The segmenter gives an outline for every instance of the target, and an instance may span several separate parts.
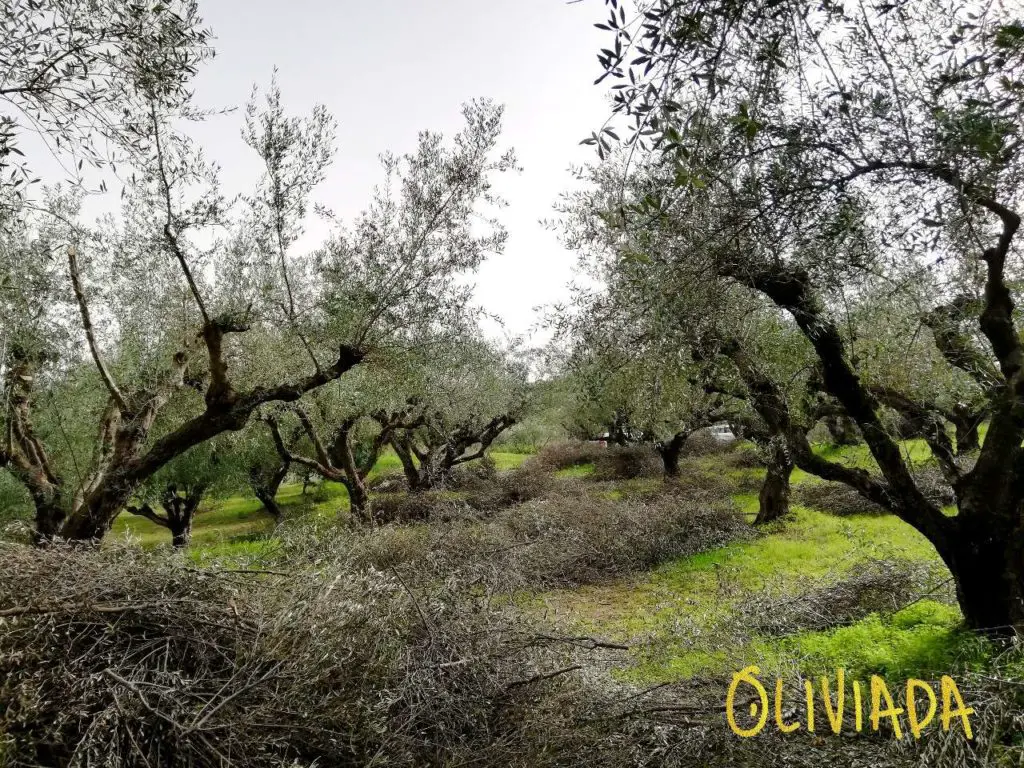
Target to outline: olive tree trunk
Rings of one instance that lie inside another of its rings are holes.
[[[759,494],[759,506],[758,513],[754,521],[755,525],[764,524],[781,518],[789,513],[789,503],[791,492],[790,478],[794,466],[793,457],[782,438],[776,437],[769,442],[767,450],[767,473]]]

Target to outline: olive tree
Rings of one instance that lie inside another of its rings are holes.
[[[737,401],[716,391],[709,391],[696,380],[694,363],[686,352],[663,335],[652,332],[649,325],[632,316],[621,328],[612,314],[628,315],[637,308],[629,305],[613,308],[610,293],[576,297],[576,313],[568,324],[563,321],[560,332],[574,335],[574,345],[565,365],[564,374],[572,387],[576,403],[575,423],[590,425],[589,434],[604,428],[609,442],[620,445],[641,443],[651,445],[662,459],[666,480],[678,477],[680,458],[687,439],[698,430],[737,416]],[[625,298],[621,291],[614,298],[620,302]]]
[[[623,412],[623,392],[642,393],[649,410],[645,427],[633,431],[634,440],[656,431],[658,418],[677,426],[658,446],[667,462],[674,461],[672,446],[692,428],[723,419],[760,447],[768,470],[761,492],[757,522],[767,522],[787,513],[793,457],[784,431],[761,411],[760,391],[765,380],[785,395],[785,401],[805,433],[832,403],[825,402],[815,382],[813,360],[798,330],[766,301],[725,284],[705,269],[699,255],[704,244],[699,235],[716,214],[694,199],[647,217],[634,214],[673,170],[663,159],[633,152],[629,157],[634,166],[627,170],[620,155],[579,172],[585,185],[561,204],[564,241],[580,253],[581,265],[600,283],[600,289],[578,292],[570,326],[583,339],[617,339],[616,355],[638,367],[628,376],[606,360],[595,368],[607,371],[603,377],[592,378],[589,399],[604,398]]]
[[[266,420],[282,458],[345,486],[356,519],[371,520],[365,479],[384,447],[397,439],[404,448],[413,431],[427,423],[430,392],[424,391],[422,371],[437,365],[431,361],[472,347],[458,341],[476,333],[476,314],[471,301],[472,286],[464,280],[488,255],[502,251],[507,235],[492,213],[505,204],[492,190],[493,176],[516,168],[512,151],[496,154],[503,110],[485,100],[463,106],[464,129],[448,140],[436,133],[422,132],[416,151],[400,157],[383,157],[385,181],[375,192],[372,204],[350,228],[339,227],[315,257],[314,267],[323,284],[316,296],[320,323],[317,334],[355,338],[373,352],[360,374],[304,399],[293,407],[267,415]],[[286,435],[286,421],[297,431],[298,440]],[[292,293],[281,303],[292,313]]]
[[[7,439],[0,460],[26,485],[35,500],[38,536],[96,540],[103,535],[135,489],[171,460],[220,433],[241,429],[263,403],[293,399],[342,375],[359,362],[365,353],[347,340],[335,344],[329,361],[304,374],[292,355],[275,366],[263,366],[252,356],[235,356],[245,345],[233,345],[232,337],[250,332],[261,337],[259,346],[287,344],[292,330],[273,323],[273,307],[265,300],[270,292],[234,278],[251,256],[241,251],[245,230],[230,241],[202,249],[192,235],[212,226],[231,226],[216,184],[215,171],[184,137],[168,130],[169,117],[152,93],[149,113],[137,116],[136,130],[146,137],[149,156],[128,196],[123,219],[88,227],[76,220],[73,200],[54,198],[41,221],[24,220],[21,232],[7,242],[14,252],[7,277],[14,278],[27,261],[46,293],[17,296],[10,304],[10,338],[5,373]],[[51,453],[34,426],[38,387],[79,357],[81,339],[107,396],[96,417],[94,459],[79,482],[72,484],[50,458]],[[175,427],[157,436],[152,431],[159,414],[187,382],[200,382],[205,394]],[[309,194],[309,188],[297,184],[276,201],[284,208],[292,198]],[[296,142],[289,151],[303,153],[308,147]],[[318,134],[311,142],[328,141],[330,135]],[[34,316],[24,305],[39,307]]]
[[[199,445],[182,454],[164,466],[144,483],[136,492],[134,502],[126,505],[126,511],[145,518],[169,530],[174,548],[185,548],[190,543],[193,523],[200,504],[229,478],[216,439]],[[154,504],[158,504],[163,513],[154,508]]]
[[[366,366],[355,375],[313,394],[301,403],[275,413],[268,413],[264,418],[281,464],[307,468],[324,479],[339,483],[345,487],[353,520],[368,523],[372,518],[366,479],[389,442],[394,431],[401,427],[412,428],[422,423],[422,415],[411,394],[404,399],[401,393],[404,373],[393,365],[389,371],[380,366]]]
[[[33,153],[34,145],[53,154],[65,169],[67,178],[80,182],[83,162],[95,167],[119,160],[132,161],[141,150],[141,136],[131,128],[132,117],[148,109],[150,97],[158,96],[165,107],[175,109],[187,103],[190,80],[213,52],[209,45],[210,31],[204,27],[193,0],[168,0],[154,4],[101,0],[85,3],[74,0],[4,0],[0,10],[0,206],[10,205],[8,196],[23,201],[28,186],[38,181],[40,158]],[[27,133],[34,141],[24,142]]]
[[[512,166],[511,154],[492,161],[502,110],[484,101],[466,107],[468,128],[456,140],[458,151],[445,150],[436,134],[423,134],[421,153],[407,160],[392,159],[389,172],[416,208],[389,208],[389,196],[381,192],[351,232],[338,232],[314,255],[293,253],[311,197],[333,157],[334,120],[319,107],[305,120],[286,116],[273,86],[263,109],[252,100],[243,137],[266,167],[254,191],[235,204],[221,192],[215,167],[176,125],[193,113],[183,95],[149,70],[165,57],[187,74],[190,63],[174,58],[178,35],[160,34],[146,54],[118,129],[131,136],[135,173],[127,185],[123,213],[90,226],[80,219],[75,194],[49,192],[44,206],[31,205],[7,189],[2,213],[8,234],[0,242],[2,272],[4,436],[0,461],[33,498],[37,538],[99,539],[140,487],[172,461],[221,434],[242,430],[266,403],[289,403],[345,374],[369,356],[405,342],[418,324],[435,322],[444,307],[459,305],[455,281],[502,241],[501,232],[478,237],[466,223],[475,200],[490,197],[490,172]],[[84,361],[90,367],[91,407],[69,410],[47,395],[70,370],[81,371]],[[86,461],[62,448],[70,421],[76,434],[92,433]],[[187,390],[195,393],[174,419],[159,416]],[[448,158],[438,174],[430,160]],[[58,420],[45,411],[63,409]],[[396,177],[404,161],[410,172]]]
[[[250,424],[246,429],[236,434],[232,441],[228,457],[233,467],[237,490],[251,492],[260,502],[265,510],[277,523],[284,518],[284,511],[276,497],[286,479],[295,469],[289,459],[281,456],[269,434],[258,424]]]
[[[634,26],[611,0],[613,46],[600,55],[608,77],[620,81],[613,110],[626,119],[626,142],[654,149],[669,160],[675,173],[634,210],[639,219],[697,199],[713,216],[699,228],[701,266],[719,279],[763,297],[788,314],[817,358],[823,387],[855,422],[878,469],[871,473],[816,456],[795,431],[784,400],[769,385],[759,394],[779,429],[786,432],[798,466],[823,478],[842,482],[890,510],[927,537],[953,573],[963,614],[973,628],[1001,631],[1024,623],[1024,488],[1021,459],[1024,436],[1024,358],[1014,310],[1014,279],[1018,274],[1022,160],[1018,109],[1024,70],[1024,31],[1008,6],[928,0],[867,6],[787,3],[743,4],[706,0],[644,2]],[[907,275],[928,279],[929,295],[922,317],[944,362],[973,378],[987,402],[988,432],[975,460],[956,455],[943,414],[927,403],[901,403],[917,411],[933,455],[955,493],[957,514],[949,517],[922,491],[895,436],[883,420],[883,398],[869,384],[843,328],[843,299],[865,287],[865,274],[885,280],[896,293]],[[590,137],[604,155],[618,134],[612,126]]]
[[[510,350],[477,335],[450,340],[434,348],[429,355],[422,358],[415,375],[409,378],[415,423],[398,425],[391,433],[389,440],[401,462],[411,491],[428,490],[445,484],[455,467],[482,458],[495,439],[518,422],[528,407],[529,392],[527,367],[514,348]]]

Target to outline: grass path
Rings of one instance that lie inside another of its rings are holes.
[[[882,561],[900,561],[924,575],[929,587],[943,582],[950,576],[929,542],[915,530],[892,515],[861,514],[842,517],[795,505],[789,518],[765,528],[763,536],[664,564],[647,573],[611,584],[547,593],[540,600],[551,618],[580,631],[631,645],[628,663],[616,670],[619,676],[641,684],[654,684],[699,676],[727,674],[754,663],[771,672],[831,673],[840,665],[852,672],[877,672],[897,677],[946,670],[953,664],[980,660],[984,650],[975,639],[959,630],[961,617],[947,586],[903,609],[883,615],[872,614],[850,625],[823,631],[798,631],[782,636],[764,635],[744,623],[782,603],[791,602],[812,591],[832,587]],[[821,450],[832,459],[856,466],[871,467],[873,462],[863,445],[851,448]],[[921,464],[931,457],[922,441],[908,441],[903,445],[912,464]],[[751,516],[758,509],[755,493],[734,493],[731,498],[741,511]],[[794,485],[821,482],[799,471],[794,474]],[[734,482],[759,470],[726,472]],[[587,476],[582,468],[572,476]]]

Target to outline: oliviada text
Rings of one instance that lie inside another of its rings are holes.
[[[945,732],[958,723],[968,739],[973,738],[970,720],[974,710],[966,705],[954,680],[948,676],[941,676],[938,695],[929,683],[918,679],[906,680],[905,706],[898,706],[884,680],[876,675],[871,676],[869,684],[864,686],[856,679],[848,689],[844,670],[837,669],[833,684],[827,676],[821,677],[817,692],[811,679],[805,680],[800,714],[789,719],[783,714],[790,710],[791,701],[784,706],[783,680],[776,679],[772,697],[759,679],[760,669],[756,666],[749,666],[734,675],[726,696],[726,717],[731,730],[741,737],[754,737],[765,728],[771,714],[778,730],[786,735],[803,728],[810,732],[821,732],[827,729],[838,735],[850,715],[852,727],[859,732],[868,727],[877,732],[883,722],[889,722],[895,738],[902,739],[905,725],[915,739],[920,738],[925,729],[936,720]],[[755,695],[752,701],[744,688],[751,689]],[[738,691],[742,704],[736,705]]]

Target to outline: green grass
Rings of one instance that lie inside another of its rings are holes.
[[[851,625],[824,632],[808,632],[772,641],[753,641],[750,650],[753,657],[766,660],[766,666],[780,670],[795,659],[800,672],[807,674],[824,672],[842,668],[858,676],[877,674],[896,680],[912,677],[931,678],[965,666],[980,667],[987,658],[988,647],[985,641],[961,629],[962,616],[956,607],[929,600],[923,600],[889,616],[873,614]]]
[[[191,542],[197,546],[211,544],[225,538],[256,533],[269,533],[273,528],[273,520],[264,510],[259,500],[239,496],[202,504],[195,518]],[[115,521],[111,533],[112,538],[119,539],[130,537],[139,541],[145,547],[169,542],[170,534],[168,530],[144,518],[123,512]],[[288,504],[291,488],[283,488],[280,496]],[[301,490],[301,486],[296,486],[293,493],[297,497]]]
[[[615,674],[636,683],[649,684],[697,676],[722,675],[757,662],[767,674],[791,671],[820,674],[842,667],[849,671],[901,676],[947,670],[951,664],[979,658],[985,649],[959,629],[961,617],[956,607],[926,599],[890,615],[871,615],[853,624],[826,632],[800,632],[784,637],[765,637],[737,625],[737,610],[753,599],[781,599],[838,583],[871,561],[900,559],[942,567],[932,546],[910,526],[889,515],[832,516],[824,511],[795,506],[790,518],[765,527],[761,536],[664,564],[650,572],[614,583],[549,593],[538,598],[561,621],[589,633],[627,642],[633,647],[628,662]],[[191,555],[198,563],[258,563],[274,554],[273,523],[255,499],[239,496],[208,503],[196,518]],[[338,484],[324,483],[304,501],[299,484],[283,486],[277,498],[287,508],[297,509],[305,502],[305,512],[331,520],[348,507],[345,489]],[[115,524],[115,535],[130,532],[146,546],[168,542],[168,532],[141,518],[123,514]],[[865,446],[844,447],[815,446],[820,455],[853,466],[874,469],[874,463]],[[614,499],[649,490],[661,481],[640,480],[595,486],[595,493]],[[749,488],[764,475],[761,469],[732,469],[724,475],[738,486]],[[370,476],[401,473],[401,464],[393,451],[383,454]],[[500,471],[519,467],[528,455],[494,451],[491,456]],[[923,440],[903,443],[909,461],[918,465],[931,457]],[[732,494],[735,505],[750,516],[757,511],[757,492]],[[594,464],[584,464],[556,472],[560,478],[582,478],[594,475]],[[715,456],[698,461],[701,471],[723,472]],[[794,485],[821,481],[797,470],[793,476]]]
[[[596,467],[594,463],[586,463],[565,468],[557,471],[555,475],[561,478],[580,478],[587,477],[594,474]]]
[[[755,600],[782,600],[841,582],[874,560],[901,560],[926,564],[933,574],[948,575],[931,544],[911,527],[892,515],[833,516],[824,511],[795,506],[789,518],[765,527],[763,536],[667,563],[644,575],[609,584],[547,594],[539,599],[561,620],[583,631],[631,644],[630,661],[616,672],[620,677],[645,685],[698,676],[721,675],[756,662],[767,672],[825,673],[841,666],[852,673],[882,674],[897,677],[948,671],[953,665],[980,663],[986,652],[985,644],[961,629],[962,618],[957,606],[925,599],[889,615],[872,614],[850,625],[824,632],[799,632],[783,637],[766,637],[738,625],[739,609]],[[817,444],[815,451],[832,461],[877,472],[875,463],[865,445],[839,448]],[[933,458],[924,440],[910,440],[900,443],[909,464],[919,466]],[[764,474],[762,469],[741,469],[725,472],[728,479],[747,488]],[[731,495],[738,509],[750,517],[759,509],[756,491]],[[793,485],[822,481],[796,469],[792,478]],[[697,461],[702,470],[721,471],[713,456]],[[563,476],[585,476],[592,471],[584,467],[558,473]]]
[[[874,515],[839,517],[796,506],[789,520],[769,526],[764,536],[670,562],[643,576],[612,584],[545,595],[543,601],[561,618],[587,632],[629,643],[634,647],[629,665],[618,671],[622,677],[644,685],[701,675],[720,674],[757,662],[768,671],[798,666],[807,671],[822,671],[843,654],[843,646],[858,643],[858,631],[867,635],[879,655],[896,660],[887,667],[902,668],[929,660],[923,650],[946,643],[960,617],[955,608],[944,606],[918,625],[896,619],[866,619],[833,638],[813,633],[787,638],[761,638],[735,626],[737,609],[749,597],[781,598],[839,582],[871,559],[901,559],[938,564],[934,549],[919,533],[895,517]],[[756,510],[757,500],[753,493],[735,497],[741,509]]]
[[[517,452],[502,452],[496,451],[488,454],[494,462],[497,469],[503,471],[519,468],[531,455],[527,453]]]
[[[197,564],[208,567],[213,566],[251,567],[272,562],[279,549],[279,541],[274,537],[257,534],[250,534],[208,542],[201,546],[192,546],[187,553]]]
[[[402,472],[402,465],[400,460],[396,453],[391,449],[387,449],[382,452],[373,468],[369,473],[368,478],[372,478],[379,475]]]
[[[877,471],[877,465],[866,444],[838,447],[826,444],[819,444],[814,447],[815,452],[822,457],[854,467]],[[930,460],[932,456],[930,449],[923,439],[902,440],[900,444],[905,458],[910,465],[920,465]]]

